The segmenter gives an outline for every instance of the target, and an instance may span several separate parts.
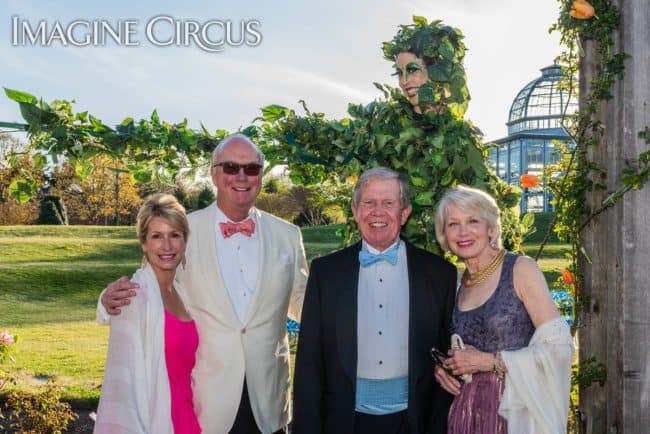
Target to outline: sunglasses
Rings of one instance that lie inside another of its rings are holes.
[[[248,176],[258,176],[263,166],[261,164],[255,163],[240,164],[233,162],[226,162],[218,163],[213,165],[213,167],[221,166],[224,173],[230,175],[236,175],[240,173],[240,169],[243,169],[244,173]]]

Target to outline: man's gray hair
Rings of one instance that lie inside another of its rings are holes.
[[[233,141],[237,140],[241,140],[246,142],[250,144],[254,149],[257,155],[260,164],[264,165],[265,158],[263,153],[259,147],[248,137],[241,133],[237,133],[228,136],[221,140],[215,148],[212,153],[211,160],[212,165],[216,163],[218,157],[228,144]]]
[[[378,179],[383,180],[397,180],[399,184],[400,194],[400,200],[402,209],[406,208],[410,203],[410,192],[408,183],[402,175],[391,169],[381,166],[365,170],[360,176],[353,190],[352,205],[356,208],[359,202],[362,190],[365,188],[366,184],[372,180]]]

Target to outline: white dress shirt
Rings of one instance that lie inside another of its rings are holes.
[[[214,207],[216,214],[216,225],[215,229],[217,258],[219,269],[230,298],[233,307],[240,321],[245,324],[250,303],[256,289],[259,269],[259,244],[258,223],[253,212],[249,213],[249,217],[255,222],[255,232],[249,237],[237,232],[228,238],[224,238],[219,227],[219,223],[231,222],[215,203]]]
[[[399,243],[397,264],[393,265],[385,261],[380,261],[366,267],[360,266],[358,288],[358,299],[357,344],[358,350],[357,377],[369,379],[391,379],[408,375],[408,341],[409,319],[409,287],[406,248],[404,242],[398,239],[395,243]],[[364,242],[362,247],[375,254],[381,253]],[[386,250],[394,248],[394,244]]]

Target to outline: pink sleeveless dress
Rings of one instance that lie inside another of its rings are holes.
[[[174,429],[174,434],[200,434],[201,430],[193,405],[193,395],[191,385],[191,373],[195,363],[195,355],[198,345],[198,334],[194,321],[181,321],[165,309],[165,357],[170,387],[172,421]]]

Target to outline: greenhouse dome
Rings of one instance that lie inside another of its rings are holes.
[[[577,109],[577,100],[573,97],[569,99],[569,93],[559,88],[559,83],[563,76],[560,66],[555,64],[541,69],[542,75],[529,83],[518,92],[512,103],[507,121],[508,136],[494,141],[497,146],[490,149],[489,156],[492,167],[499,176],[510,184],[520,185],[520,175],[527,174],[540,176],[547,164],[555,163],[560,158],[555,151],[555,141],[565,142],[572,146],[571,138],[562,127],[562,120],[564,116],[573,114]],[[551,211],[550,196],[541,185],[534,188],[524,189],[521,204],[521,211]]]

